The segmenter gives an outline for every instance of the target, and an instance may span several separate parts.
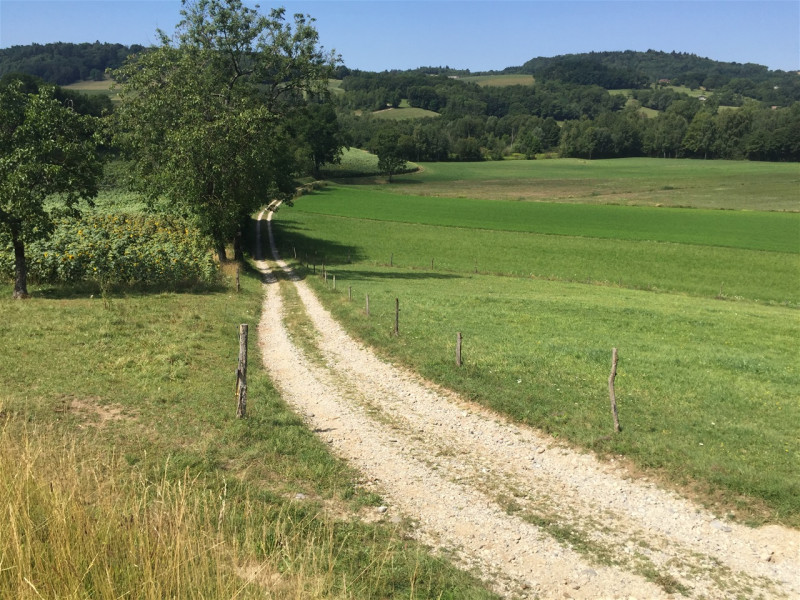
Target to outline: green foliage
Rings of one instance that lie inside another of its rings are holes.
[[[381,173],[387,175],[389,182],[392,182],[393,175],[397,173],[402,172],[409,157],[406,153],[406,147],[400,144],[396,132],[389,130],[383,130],[373,140],[369,149],[378,157],[378,168]]]
[[[160,46],[133,58],[113,75],[120,85],[120,103],[114,121],[115,140],[133,161],[135,187],[154,203],[165,197],[173,210],[194,213],[203,232],[211,236],[222,258],[225,245],[264,199],[292,193],[294,167],[288,125],[291,116],[304,104],[304,94],[323,96],[333,59],[318,48],[318,33],[302,15],[296,15],[293,26],[284,22],[284,10],[273,10],[267,18],[237,0],[202,0],[184,6],[174,45],[163,33]]]
[[[21,45],[0,49],[0,75],[17,72],[36,76],[52,84],[65,85],[81,80],[102,79],[106,69],[118,68],[130,54],[142,51],[143,47],[136,44],[129,46],[107,43],[76,43],[55,42],[57,43]]]
[[[214,281],[217,269],[210,251],[210,239],[201,235],[184,220],[170,217],[112,213],[91,215],[80,218],[64,218],[56,221],[53,235],[45,240],[39,240],[28,246],[30,277],[41,283],[73,283],[83,281],[96,282],[102,289],[115,284],[129,284],[162,285],[169,288],[180,284]],[[0,271],[3,277],[9,277],[13,269],[13,261],[5,260]]]
[[[53,88],[41,87],[35,95],[22,92],[21,82],[14,82],[0,90],[0,243],[9,242],[14,251],[15,271],[14,297],[27,296],[25,245],[47,236],[52,229],[51,212],[44,209],[45,198],[55,194],[59,197],[59,211],[70,213],[80,199],[90,199],[96,195],[101,166],[97,150],[98,139],[95,135],[96,121],[93,117],[79,115],[55,99]]]

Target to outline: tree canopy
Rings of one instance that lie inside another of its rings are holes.
[[[220,258],[225,258],[225,243],[235,238],[243,221],[267,198],[292,192],[294,171],[292,141],[287,130],[308,99],[327,95],[327,79],[336,59],[318,46],[318,35],[310,18],[295,14],[293,24],[286,24],[284,9],[271,10],[269,17],[243,5],[240,0],[201,0],[191,3],[184,1],[183,16],[172,39],[162,32],[160,45],[130,58],[127,63],[113,74],[120,90],[120,104],[115,113],[115,141],[133,161],[132,184],[152,203],[167,202],[171,208],[194,216],[201,229],[213,238]]]
[[[53,87],[42,86],[36,93],[26,93],[22,88],[22,82],[16,81],[0,89],[0,237],[13,246],[15,258],[15,281],[13,293],[15,298],[27,297],[27,268],[25,252],[26,243],[46,236],[51,232],[54,213],[72,212],[80,199],[90,199],[96,195],[101,166],[97,151],[96,118],[79,114],[55,99]],[[55,207],[49,210],[44,201],[54,194]]]

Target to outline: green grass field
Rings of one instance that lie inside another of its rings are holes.
[[[514,85],[531,85],[536,81],[532,75],[522,74],[503,74],[499,75],[482,75],[459,77],[463,81],[475,83],[483,87],[502,87]]]
[[[800,211],[800,201],[797,191],[800,186],[800,166],[796,163],[768,163],[745,161],[708,161],[681,159],[630,158],[626,159],[600,160],[563,159],[528,161],[491,161],[475,163],[422,163],[422,171],[412,176],[399,177],[389,189],[399,194],[534,201],[550,201],[589,204],[612,204],[750,210]]]
[[[410,195],[408,190],[475,182],[475,190],[488,191],[492,185],[480,176],[500,173],[512,181],[515,164],[495,170],[484,165],[425,165],[425,171],[396,186],[338,186],[302,199],[278,215],[276,226],[284,256],[297,251],[301,263],[325,263],[337,279],[337,293],[311,277],[328,305],[351,331],[390,357],[475,400],[578,445],[604,453],[625,455],[636,465],[691,491],[718,510],[730,510],[747,522],[775,521],[800,526],[800,446],[795,425],[800,418],[797,394],[800,371],[796,341],[800,332],[800,215],[753,210],[727,211],[520,202]],[[664,180],[651,161],[594,161],[585,176],[642,191]],[[667,164],[683,173],[682,187],[724,201],[724,193],[713,188],[735,172],[732,163]],[[796,165],[754,165],[748,172],[770,186],[776,205],[791,206],[797,199],[785,197],[797,173]],[[622,359],[617,385],[624,432],[612,437],[606,382],[612,345],[619,348]],[[560,173],[563,186],[576,185],[568,176],[586,166],[580,161],[545,161],[535,164],[550,176]],[[465,335],[466,366],[459,370],[452,366],[456,331]],[[391,337],[394,298],[401,302],[401,337]],[[763,204],[740,193],[737,202],[751,209]],[[370,294],[371,318],[363,316],[364,294]],[[347,288],[352,288],[354,302],[347,302]]]
[[[626,240],[653,241],[794,253],[800,253],[800,214],[794,213],[698,210],[694,209],[670,209],[635,206],[615,206],[530,202],[514,202],[467,198],[430,197],[398,194],[359,187],[338,186],[327,188],[306,198],[299,209],[306,212],[347,217],[454,227]]]
[[[113,101],[118,99],[118,95],[111,88],[113,81],[109,79],[105,79],[101,81],[90,80],[82,81],[63,86],[66,89],[77,91],[89,95],[105,95],[110,97]]]
[[[389,108],[377,111],[371,113],[373,118],[377,118],[387,120],[404,120],[411,119],[436,118],[440,116],[439,113],[425,109],[406,106],[401,106],[397,108]]]

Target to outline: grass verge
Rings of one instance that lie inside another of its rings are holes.
[[[213,290],[178,293],[120,293],[104,302],[79,288],[32,288],[33,300],[11,301],[9,287],[0,287],[0,332],[4,346],[0,366],[0,502],[9,512],[0,522],[0,597],[29,598],[47,597],[140,598],[187,597],[288,598],[492,598],[474,578],[455,569],[409,540],[403,524],[367,523],[375,497],[354,485],[356,474],[332,456],[283,403],[263,371],[253,338],[263,296],[258,274],[245,269],[239,294],[228,284]],[[248,419],[236,420],[232,386],[238,348],[237,325],[251,323]]]
[[[308,278],[337,318],[358,337],[425,376],[505,414],[571,442],[607,455],[625,455],[636,465],[692,490],[714,510],[735,512],[743,521],[754,523],[770,521],[800,526],[800,480],[796,467],[800,452],[794,424],[800,420],[800,406],[796,401],[798,375],[795,342],[800,334],[800,314],[790,308],[558,282],[469,275],[444,277],[415,270],[358,265],[329,269],[337,278],[338,292],[334,292],[316,277]],[[621,359],[616,387],[623,433],[611,436],[607,383],[612,345],[619,348]],[[454,367],[455,334],[463,331],[465,367]],[[401,336],[392,336],[395,297],[401,300]],[[363,295],[370,295],[371,317],[364,316]],[[353,302],[348,301],[348,287],[353,286]]]

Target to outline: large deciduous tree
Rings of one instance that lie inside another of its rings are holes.
[[[113,74],[120,91],[120,104],[115,113],[116,140],[133,161],[132,184],[153,203],[166,202],[175,210],[194,215],[200,228],[213,238],[220,258],[225,259],[225,244],[236,237],[243,222],[267,197],[291,193],[293,170],[288,125],[294,115],[310,97],[326,96],[327,80],[335,62],[332,54],[325,55],[318,46],[318,35],[310,18],[295,14],[293,25],[286,23],[283,9],[272,10],[267,17],[236,0],[184,0],[183,17],[172,39],[161,32],[161,44],[134,57]]]
[[[26,93],[18,80],[0,89],[0,242],[10,242],[14,252],[15,274],[13,298],[28,297],[25,243],[50,235],[53,228],[52,219],[54,213],[74,211],[79,200],[93,198],[97,193],[97,183],[102,171],[97,149],[96,118],[78,114],[55,99],[53,88],[44,86],[35,93]],[[49,198],[53,200],[48,209],[44,201]]]

